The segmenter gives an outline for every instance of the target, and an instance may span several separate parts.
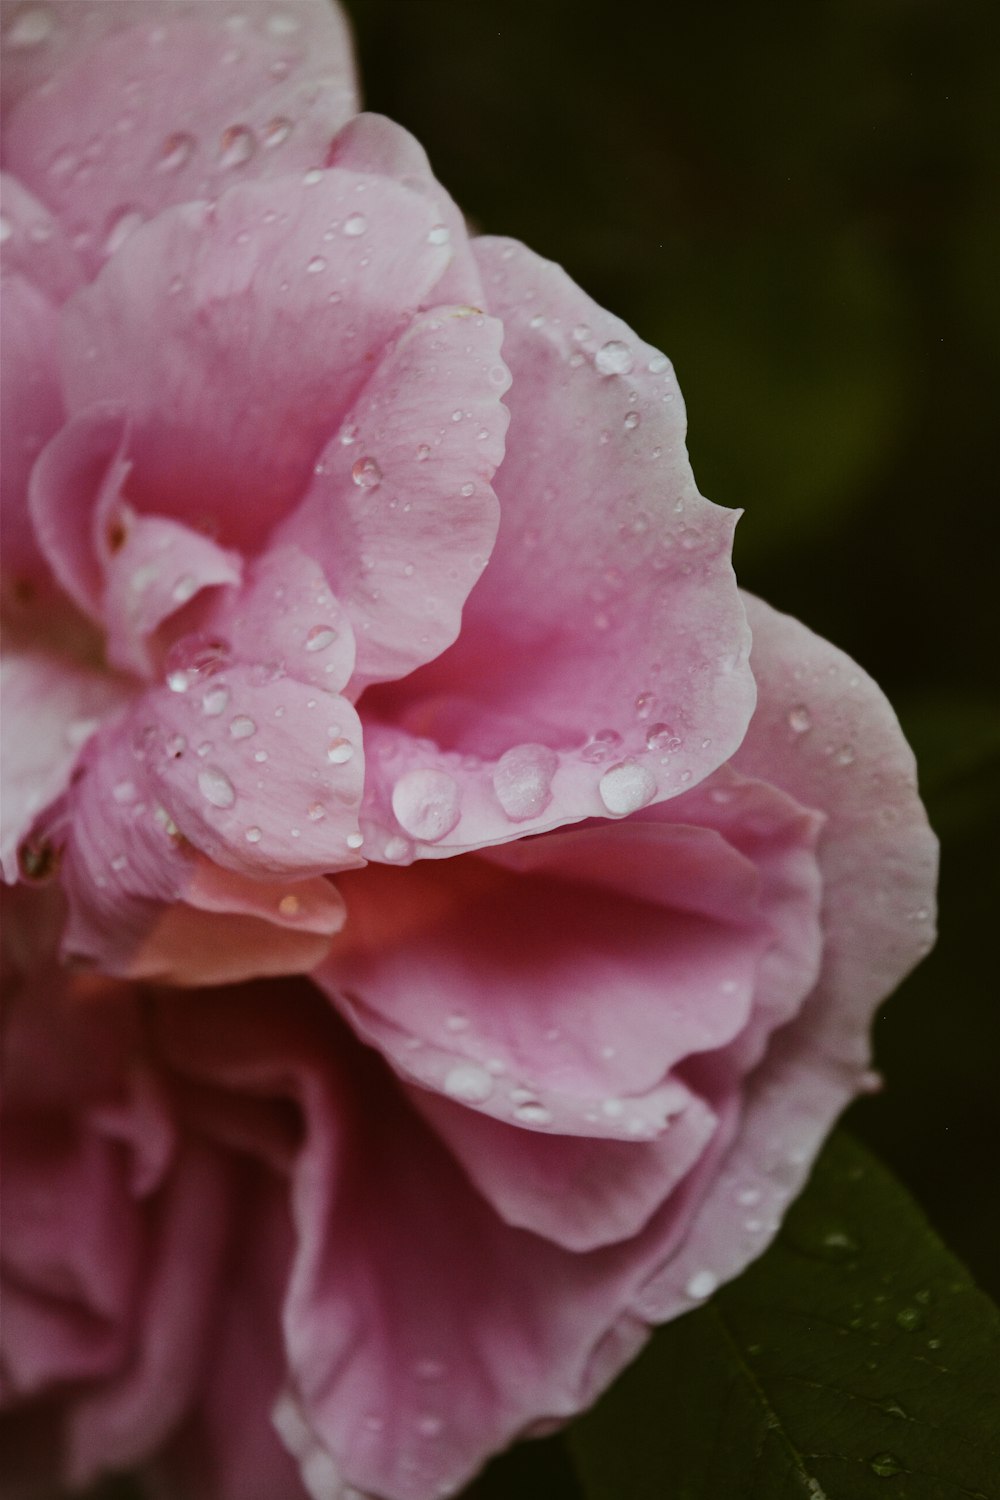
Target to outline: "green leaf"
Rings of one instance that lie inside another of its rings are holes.
[[[588,1500],[997,1500],[1000,1495],[1000,1314],[940,1242],[908,1195],[867,1151],[841,1132],[828,1145],[802,1198],[794,1205],[772,1250],[707,1305],[658,1331],[640,1360],[567,1435]]]

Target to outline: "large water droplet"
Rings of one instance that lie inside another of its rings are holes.
[[[469,1103],[482,1103],[490,1097],[495,1086],[493,1077],[483,1068],[473,1063],[460,1063],[452,1067],[445,1076],[443,1084],[444,1090],[450,1097]]]
[[[232,738],[238,740],[246,739],[254,735],[257,730],[257,724],[252,718],[246,715],[238,715],[230,722],[229,731]]]
[[[215,675],[224,669],[228,662],[230,654],[229,643],[220,638],[195,633],[181,638],[168,651],[165,662],[165,679],[168,686],[173,692],[184,692],[199,681]]]
[[[367,230],[367,221],[365,215],[358,213],[353,213],[345,220],[342,227],[343,235],[350,237],[361,237]]]
[[[432,843],[441,839],[454,829],[461,817],[461,791],[455,780],[447,772],[431,769],[418,769],[404,774],[394,786],[392,796],[392,809],[401,827],[413,837]]]
[[[4,36],[4,42],[7,47],[18,49],[29,49],[40,45],[46,41],[52,33],[55,23],[54,16],[47,5],[33,5],[21,11]]]
[[[621,735],[613,729],[603,729],[594,733],[580,751],[581,758],[591,763],[602,763],[619,751],[623,743]]]
[[[325,650],[336,640],[337,632],[328,626],[318,625],[309,630],[305,640],[305,648],[307,652],[313,653]]]
[[[682,744],[681,738],[675,734],[673,729],[665,723],[659,722],[650,725],[645,737],[646,747],[651,751],[662,751],[673,753],[680,749]]]
[[[195,138],[187,132],[176,132],[167,136],[164,140],[154,169],[157,173],[166,174],[181,170],[190,160],[196,145]]]
[[[350,740],[338,735],[329,742],[326,753],[327,760],[332,764],[339,765],[345,764],[353,758],[354,748]]]
[[[437,246],[447,244],[450,239],[450,231],[446,225],[437,225],[432,228],[427,235],[427,239],[430,244]]]
[[[222,770],[214,766],[205,766],[198,773],[197,782],[200,792],[212,806],[222,809],[232,807],[236,799],[236,793],[230,780]]]
[[[717,1276],[711,1271],[706,1269],[696,1273],[686,1282],[685,1290],[688,1296],[697,1300],[702,1300],[709,1297],[716,1290],[718,1283]]]
[[[648,768],[633,761],[623,761],[607,770],[600,779],[598,790],[602,801],[609,812],[620,816],[633,813],[649,803],[657,792],[657,781]]]
[[[382,480],[382,472],[376,460],[372,457],[366,456],[356,461],[352,467],[351,473],[353,481],[358,487],[368,489],[376,488]]]
[[[558,767],[558,758],[552,750],[542,745],[529,743],[513,747],[500,757],[493,772],[493,787],[506,816],[514,823],[538,816],[551,800],[551,784]]]
[[[603,344],[596,353],[594,359],[595,367],[600,374],[606,376],[629,373],[633,367],[633,355],[627,344],[619,340],[612,340]]]
[[[306,269],[307,273],[312,275],[322,273],[327,267],[327,260],[323,257],[318,255],[311,258],[306,265]]]
[[[246,125],[236,124],[228,127],[221,134],[219,144],[218,164],[220,168],[228,170],[244,165],[252,158],[256,149],[256,139],[253,132]]]
[[[202,713],[208,717],[218,717],[223,713],[229,702],[230,695],[229,689],[222,684],[218,684],[209,688],[202,697]]]
[[[262,831],[257,825],[251,825],[245,831],[245,838],[248,843],[253,844],[260,843],[262,836]]]

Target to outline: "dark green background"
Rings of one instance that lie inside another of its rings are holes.
[[[1000,827],[996,382],[1000,65],[996,5],[875,0],[776,5],[536,0],[350,0],[367,105],[407,125],[426,146],[438,175],[479,229],[516,236],[563,265],[592,294],[673,357],[688,403],[691,457],[704,494],[745,511],[736,546],[741,581],[849,650],[886,688],[919,755],[928,807],[943,841],[942,936],[937,950],[883,1012],[875,1039],[887,1091],[851,1110],[849,1125],[883,1156],[985,1287],[1000,1292],[998,851]]]

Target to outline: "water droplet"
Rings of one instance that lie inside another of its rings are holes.
[[[310,259],[306,267],[307,274],[318,274],[325,270],[327,266],[327,262],[324,257],[317,255]]]
[[[230,696],[229,689],[221,683],[208,689],[202,697],[202,713],[208,717],[218,717],[223,713],[229,702]]]
[[[468,1030],[470,1025],[469,1018],[465,1015],[461,1013],[453,1013],[446,1018],[445,1023],[446,1030],[457,1033]]]
[[[322,181],[324,174],[322,169],[316,168],[311,168],[304,173],[301,180],[303,186],[312,186],[316,185]]]
[[[293,34],[299,29],[300,23],[298,17],[283,11],[275,11],[268,19],[266,24],[268,32],[273,36],[279,37]]]
[[[289,892],[278,901],[278,908],[279,914],[287,918],[292,918],[300,915],[301,905],[299,897]]]
[[[542,1126],[550,1124],[553,1118],[550,1111],[537,1102],[526,1102],[516,1106],[513,1112],[514,1118],[523,1123]]]
[[[591,763],[602,763],[619,751],[623,743],[621,735],[612,729],[603,729],[594,733],[580,751],[581,758]]]
[[[262,837],[262,831],[256,824],[246,828],[244,837],[248,843],[253,844],[259,843]]]
[[[345,841],[348,847],[355,850],[361,848],[364,843],[364,834],[359,831],[351,833],[347,835]]]
[[[670,753],[674,753],[681,748],[682,742],[681,738],[675,734],[672,727],[660,721],[651,725],[646,733],[645,740],[647,748],[651,751],[664,751]]]
[[[182,735],[176,734],[167,739],[165,746],[165,750],[168,757],[175,760],[182,757],[187,747],[187,743],[186,738]]]
[[[132,803],[137,799],[138,791],[133,782],[126,780],[116,784],[112,790],[112,795],[115,802],[120,805],[127,805]]]
[[[268,752],[262,749],[255,752],[253,758],[255,762],[261,764],[268,761]]]
[[[427,444],[419,444],[416,450],[416,458],[418,462],[424,462],[429,458],[431,450]]]
[[[859,1242],[849,1234],[840,1230],[832,1230],[825,1234],[820,1241],[820,1249],[826,1258],[837,1261],[848,1259],[858,1254],[861,1248]]]
[[[746,1188],[738,1192],[736,1196],[737,1201],[740,1205],[749,1207],[755,1205],[761,1200],[762,1194],[760,1189],[756,1188]]]
[[[911,1306],[906,1306],[897,1313],[895,1320],[898,1326],[908,1332],[917,1329],[922,1324],[923,1314],[919,1308]]]
[[[793,733],[800,734],[807,732],[812,726],[812,718],[810,712],[804,704],[797,704],[790,709],[788,715],[788,724]]]
[[[602,345],[594,356],[595,367],[600,374],[606,376],[629,373],[633,367],[633,355],[627,344],[619,340],[611,340]]]
[[[450,239],[450,231],[448,227],[444,225],[437,225],[432,228],[427,235],[427,239],[430,244],[438,246],[447,244]]]
[[[638,695],[635,700],[635,707],[636,717],[640,720],[645,720],[649,718],[655,705],[655,699],[653,694],[645,692]]]
[[[640,425],[641,417],[639,413],[635,411],[630,411],[625,416],[623,425],[628,430],[634,430]]]
[[[846,744],[838,749],[834,755],[834,762],[837,766],[846,767],[854,763],[856,756],[856,751],[852,745]]]
[[[432,769],[418,769],[406,773],[395,784],[392,794],[392,809],[401,827],[413,837],[432,843],[443,838],[455,828],[461,817],[461,792],[455,780],[446,772]]]
[[[904,1466],[895,1456],[887,1452],[883,1452],[872,1457],[870,1461],[870,1468],[878,1477],[890,1477],[903,1472]]]
[[[407,840],[399,836],[393,836],[388,839],[384,845],[382,851],[384,859],[390,862],[399,862],[407,856],[411,847]]]
[[[591,336],[591,328],[582,322],[574,327],[572,333],[573,339],[577,342],[584,342]]]
[[[229,731],[232,738],[238,740],[247,739],[255,734],[257,730],[256,722],[247,715],[238,715],[230,722]]]
[[[181,170],[189,161],[194,151],[196,143],[194,137],[186,132],[176,132],[167,136],[163,141],[160,154],[154,169],[158,173],[170,173]]]
[[[29,49],[40,45],[46,41],[52,33],[55,23],[53,15],[48,6],[42,5],[35,5],[21,11],[4,36],[4,42],[6,46],[17,49]]]
[[[353,758],[354,748],[350,740],[341,736],[332,739],[327,746],[326,757],[331,764],[340,765],[345,764]]]
[[[278,116],[271,119],[264,126],[261,133],[261,141],[265,149],[273,149],[280,146],[288,139],[293,127],[292,122],[286,118]]]
[[[256,139],[253,132],[246,125],[236,124],[228,127],[222,133],[219,141],[218,164],[220,168],[228,170],[245,165],[254,155],[256,148]]]
[[[475,491],[475,485],[470,482],[461,486],[460,492],[462,496],[467,498],[472,496]]]
[[[181,638],[170,649],[165,660],[165,680],[170,690],[178,693],[186,691],[198,681],[215,675],[226,667],[230,652],[229,643],[221,639],[193,634]]]
[[[354,213],[345,220],[342,227],[343,234],[348,237],[361,237],[367,230],[367,221],[365,215],[358,213]]]
[[[650,372],[656,374],[665,372],[670,366],[670,362],[668,358],[661,354],[657,354],[650,358],[647,367]]]
[[[110,256],[116,253],[142,224],[144,220],[142,213],[132,206],[126,206],[115,211],[108,220],[106,235],[103,248],[105,255]]]
[[[376,460],[372,457],[366,456],[356,461],[352,468],[351,473],[353,481],[358,487],[368,489],[376,488],[382,480],[382,472]]]
[[[445,1076],[443,1083],[444,1092],[451,1097],[468,1103],[482,1103],[490,1097],[494,1088],[494,1080],[486,1070],[473,1063],[460,1063],[452,1067]]]
[[[233,806],[236,799],[236,793],[230,780],[222,770],[214,766],[205,766],[198,773],[197,782],[200,792],[209,803],[216,808],[225,809]]]
[[[305,650],[312,653],[322,651],[328,648],[337,639],[337,632],[328,626],[316,625],[308,633],[305,640]]]
[[[197,591],[198,585],[193,575],[186,574],[177,579],[172,591],[172,598],[176,603],[181,604],[188,602]]]
[[[506,751],[498,760],[492,778],[495,793],[507,817],[515,823],[539,815],[551,799],[551,784],[558,767],[558,757],[550,748],[536,744],[523,744]]]
[[[416,1426],[419,1433],[425,1437],[436,1437],[442,1432],[444,1425],[443,1420],[436,1415],[426,1414],[418,1419]]]
[[[718,1284],[717,1276],[709,1270],[703,1270],[694,1274],[686,1284],[685,1289],[688,1296],[697,1300],[702,1300],[712,1295]]]
[[[598,788],[601,799],[608,811],[616,815],[625,815],[635,812],[650,802],[656,794],[657,782],[651,770],[627,759],[610,768],[601,777]]]

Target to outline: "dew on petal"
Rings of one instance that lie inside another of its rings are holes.
[[[601,777],[598,789],[602,801],[609,812],[621,816],[635,812],[653,800],[657,790],[657,781],[648,768],[627,759],[608,769]]]
[[[164,139],[154,170],[161,175],[181,170],[190,160],[196,145],[195,138],[187,132],[174,132]]]
[[[231,169],[247,164],[254,154],[256,149],[256,139],[254,133],[247,126],[240,124],[233,124],[221,133],[219,144],[218,165],[224,169]]]
[[[392,809],[401,827],[413,837],[432,843],[442,839],[455,828],[461,817],[461,791],[455,780],[447,772],[431,769],[417,769],[404,774],[395,784],[392,794]]]
[[[364,214],[354,213],[345,219],[342,228],[343,234],[348,237],[360,237],[367,231],[367,220]]]
[[[686,1284],[685,1289],[688,1296],[697,1300],[702,1300],[709,1297],[717,1289],[718,1279],[714,1273],[708,1270],[701,1270],[693,1275]]]
[[[198,773],[197,782],[199,790],[205,799],[216,808],[227,809],[235,803],[236,793],[230,780],[222,770],[214,766],[205,766]]]
[[[336,640],[337,632],[328,626],[316,625],[308,633],[305,640],[305,648],[307,652],[315,653],[327,649]]]
[[[610,340],[600,347],[594,357],[595,367],[600,374],[606,376],[630,373],[634,362],[632,352],[627,344],[619,340]]]
[[[537,744],[522,744],[507,751],[499,758],[493,773],[493,788],[506,816],[514,823],[537,816],[551,800],[551,784],[558,767],[558,757],[550,748]]]
[[[327,262],[324,257],[317,255],[310,259],[306,266],[306,270],[308,274],[319,274],[327,268]]]
[[[621,735],[613,729],[603,729],[594,733],[580,751],[582,759],[591,763],[602,763],[619,751],[623,743]]]
[[[284,117],[274,117],[265,124],[261,132],[261,142],[265,149],[273,149],[283,144],[288,138],[291,133],[293,126],[291,121]]]
[[[144,217],[139,210],[131,206],[126,206],[115,211],[108,220],[106,235],[103,248],[106,255],[110,256],[116,253],[139,227],[144,223]]]
[[[397,863],[406,858],[411,851],[411,846],[407,839],[398,836],[391,836],[384,845],[382,852],[383,857],[386,861]]]
[[[791,730],[798,735],[806,732],[812,727],[812,718],[809,710],[804,704],[797,704],[790,709],[788,715],[788,723]]]
[[[356,461],[351,470],[353,482],[360,488],[373,489],[379,485],[382,479],[382,472],[376,460],[372,457],[366,456]]]
[[[299,897],[290,893],[282,897],[278,903],[278,910],[280,915],[287,918],[291,918],[296,916],[300,913],[301,905]]]
[[[218,717],[224,712],[229,702],[230,696],[229,689],[221,683],[210,688],[202,695],[202,712],[207,717]]]
[[[350,740],[341,736],[337,736],[330,741],[327,747],[326,758],[331,764],[338,765],[345,764],[353,758],[354,748]]]
[[[55,19],[48,5],[33,5],[21,11],[4,36],[4,43],[7,47],[24,50],[36,47],[48,40],[52,33],[55,25]]]
[[[172,590],[172,598],[175,603],[182,604],[188,602],[198,590],[197,580],[190,574],[185,574],[178,578]]]
[[[447,244],[450,239],[450,231],[446,225],[436,225],[428,232],[427,239],[430,244],[437,246]]]
[[[623,424],[626,429],[630,431],[634,430],[640,425],[641,419],[640,414],[635,411],[629,411],[625,416]]]
[[[238,740],[246,739],[254,735],[257,730],[257,724],[252,718],[246,715],[238,715],[231,720],[229,727],[229,732],[232,738]]]
[[[362,847],[364,843],[364,834],[360,832],[354,832],[347,835],[345,841],[346,845],[354,851]]]
[[[262,831],[257,825],[251,825],[245,831],[244,837],[249,844],[256,844],[260,842],[262,837]]]
[[[484,1068],[472,1063],[460,1063],[452,1067],[445,1076],[443,1083],[444,1092],[451,1097],[468,1103],[481,1103],[487,1101],[494,1089],[494,1079]]]
[[[553,1118],[551,1112],[542,1105],[536,1102],[526,1102],[516,1106],[513,1117],[522,1123],[542,1126],[550,1124]]]
[[[662,722],[657,722],[649,726],[645,738],[646,747],[651,751],[664,751],[673,753],[681,748],[682,740],[669,725]]]

